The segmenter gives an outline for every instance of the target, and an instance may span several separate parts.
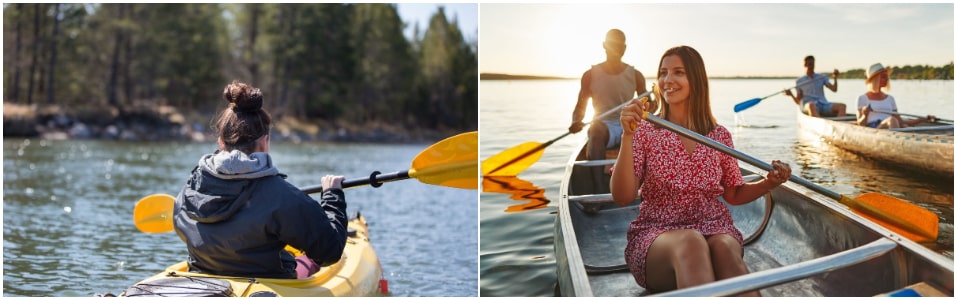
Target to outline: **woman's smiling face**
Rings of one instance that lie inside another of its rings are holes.
[[[660,85],[660,90],[666,102],[672,105],[681,103],[689,99],[690,91],[687,73],[683,62],[678,55],[670,55],[663,58],[661,62],[661,67],[658,73],[658,82]]]

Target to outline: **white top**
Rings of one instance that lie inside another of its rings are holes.
[[[865,94],[858,97],[858,110],[870,104],[872,110],[876,110],[896,112],[897,110],[896,102],[893,96],[888,94],[884,99],[876,100],[869,99],[867,95]],[[872,111],[868,115],[866,123],[870,123],[878,120],[882,120],[891,117],[891,115]]]

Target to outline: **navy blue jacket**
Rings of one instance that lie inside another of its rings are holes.
[[[191,271],[222,275],[277,278],[296,278],[296,263],[294,257],[283,249],[287,244],[305,252],[307,256],[322,266],[331,265],[340,259],[346,242],[347,224],[345,195],[340,188],[323,191],[320,202],[316,201],[285,180],[285,175],[280,174],[251,179],[223,179],[196,168],[175,201],[174,214],[175,230],[188,247],[189,256],[188,263]]]

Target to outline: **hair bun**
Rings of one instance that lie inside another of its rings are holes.
[[[263,97],[260,89],[248,85],[242,82],[234,81],[225,87],[223,96],[225,100],[231,103],[230,106],[235,112],[254,112],[262,109]]]

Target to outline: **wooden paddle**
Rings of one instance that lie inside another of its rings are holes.
[[[917,118],[928,119],[929,121],[930,117],[931,116],[923,116],[911,114],[902,113],[889,111],[879,110],[872,110],[875,112],[887,114],[906,116]],[[955,122],[952,120],[945,119],[934,117],[934,118],[936,121],[948,123],[952,124]]]
[[[483,176],[516,176],[520,173],[539,160],[543,153],[545,148],[557,141],[573,133],[569,131],[545,143],[527,142],[505,150],[482,161],[482,172]],[[618,111],[630,102],[629,100],[595,117],[588,124],[596,122]],[[640,99],[646,97],[652,93],[652,91],[648,91],[637,96],[635,99]]]
[[[876,193],[866,193],[855,199],[834,192],[792,174],[789,180],[815,191],[846,205],[859,214],[908,238],[918,242],[936,241],[938,233],[938,219],[936,214],[916,205],[892,196]],[[767,171],[772,171],[773,167],[769,164],[710,139],[697,133],[645,112],[643,118],[650,122],[738,159]]]
[[[448,138],[432,145],[418,154],[413,160],[411,168],[407,170],[386,174],[382,174],[377,171],[365,178],[349,179],[342,182],[343,188],[371,185],[377,187],[386,182],[414,178],[423,183],[442,186],[467,189],[477,189],[478,185],[478,150],[478,131],[473,131]],[[172,220],[174,197],[166,194],[153,194],[140,199],[134,207],[134,223],[139,230],[146,233],[161,233],[173,230],[173,224]],[[305,193],[315,193],[323,191],[321,185],[302,188]]]

